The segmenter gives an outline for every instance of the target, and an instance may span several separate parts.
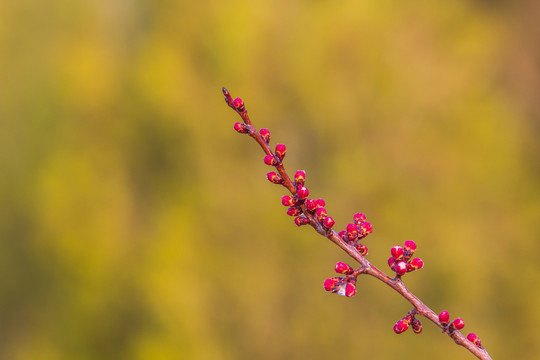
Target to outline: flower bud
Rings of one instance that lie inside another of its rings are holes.
[[[351,282],[347,282],[347,283],[344,290],[344,295],[347,297],[351,297],[355,295],[356,293],[356,289],[355,284]],[[338,294],[343,295],[339,291]]]
[[[416,245],[414,241],[409,240],[404,242],[404,257],[405,261],[407,261],[411,258],[415,251],[417,246]]]
[[[482,349],[483,349],[481,342],[479,338],[476,334],[472,333],[469,333],[466,338],[478,347]]]
[[[460,318],[457,318],[452,322],[451,327],[452,329],[459,330],[463,329],[464,325],[464,321]]]
[[[302,187],[297,190],[297,196],[299,200],[305,200],[309,195],[309,191],[306,187]]]
[[[266,155],[264,159],[265,164],[272,166],[276,166],[279,163],[274,156],[270,154],[271,155]]]
[[[347,223],[346,230],[347,236],[349,241],[354,241],[357,239],[358,235],[358,229],[356,224],[352,223],[348,224]]]
[[[449,313],[446,311],[442,311],[439,315],[439,320],[441,323],[441,324],[445,326],[448,325],[449,321]]]
[[[360,224],[360,228],[359,237],[362,238],[372,233],[373,232],[373,228],[371,224],[369,222],[365,221]]]
[[[307,210],[312,212],[316,210],[318,206],[316,201],[312,199],[307,199],[305,203]]]
[[[341,274],[348,275],[352,274],[354,270],[351,266],[345,263],[341,262],[337,262],[335,266],[335,270],[336,272]]]
[[[325,208],[323,207],[318,207],[315,213],[320,222],[321,221],[327,217],[327,212]]]
[[[359,225],[363,222],[366,221],[366,216],[362,213],[356,213],[353,218],[355,224]]]
[[[325,201],[322,199],[318,199],[316,200],[318,207],[325,207]]]
[[[245,106],[243,101],[241,98],[237,97],[232,102],[232,106],[239,111],[243,112],[244,110],[245,112]]]
[[[406,317],[402,319],[401,319],[395,324],[393,329],[396,334],[400,334],[407,330],[409,328],[410,324],[410,320]]]
[[[296,226],[300,226],[309,224],[309,219],[303,216],[299,216],[294,219]]]
[[[277,144],[275,149],[275,153],[278,157],[281,160],[279,161],[283,160],[284,157],[286,153],[286,146],[283,144]]]
[[[301,214],[301,210],[297,207],[295,206],[290,206],[287,211],[287,215],[292,216],[297,216]]]
[[[291,206],[295,205],[296,201],[295,200],[292,196],[288,195],[284,195],[282,198],[282,205],[287,206]]]
[[[422,259],[420,258],[414,258],[407,266],[407,271],[412,271],[417,270],[422,268],[424,264]]]
[[[270,133],[268,129],[267,129],[264,128],[259,130],[259,133],[264,140],[267,144],[270,142]]]
[[[367,246],[363,244],[357,243],[355,246],[356,248],[362,256],[366,256],[368,254],[368,250]]]
[[[301,187],[304,185],[306,177],[306,175],[305,171],[301,170],[296,171],[294,178],[297,186],[297,187]]]
[[[244,134],[248,133],[248,127],[247,125],[243,123],[238,122],[234,124],[234,129],[239,133]]]
[[[324,282],[324,287],[326,291],[333,291],[336,287],[341,282],[342,278],[338,277],[335,277],[327,279]]]
[[[330,229],[334,226],[335,222],[332,217],[326,217],[325,219],[324,217],[322,224],[325,228]]]
[[[412,326],[414,333],[418,334],[422,332],[422,326],[420,321],[416,318],[414,318],[411,325],[413,325]]]
[[[391,249],[391,253],[392,257],[396,260],[399,260],[403,258],[403,254],[404,252],[402,247],[398,245],[399,246],[393,246]]]
[[[397,261],[395,270],[398,276],[399,274],[400,276],[406,273],[407,271],[407,265],[405,261]]]
[[[270,172],[268,173],[267,174],[267,179],[271,182],[275,184],[282,184],[284,181],[282,177],[275,172]]]

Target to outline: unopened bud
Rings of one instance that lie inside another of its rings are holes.
[[[305,200],[309,195],[309,191],[306,187],[302,187],[297,190],[297,196],[299,200]]]
[[[398,245],[399,246],[393,246],[391,249],[391,253],[392,257],[396,260],[401,260],[403,257],[403,249],[402,247]]]
[[[400,276],[406,273],[407,271],[407,266],[406,262],[402,261],[398,261],[396,264],[396,266],[395,270],[398,276],[399,274]]]
[[[259,133],[264,140],[267,144],[270,142],[270,133],[268,129],[267,129],[264,128],[259,130]]]
[[[305,171],[301,170],[296,171],[294,178],[297,187],[301,187],[304,185],[306,177],[306,175]]]
[[[280,161],[283,160],[284,157],[286,153],[286,146],[283,144],[277,144],[275,149],[275,153],[280,160]]]
[[[324,207],[318,207],[315,213],[320,222],[321,221],[327,217],[327,212],[325,208]]]
[[[273,155],[269,154],[270,155],[266,155],[264,159],[265,164],[269,165],[270,166],[275,166],[279,163]]]
[[[354,270],[351,266],[345,263],[341,262],[337,262],[335,266],[335,270],[336,272],[341,274],[348,275],[352,274]]]
[[[267,179],[271,182],[275,184],[282,184],[284,181],[282,177],[275,172],[270,172],[268,173],[267,174]]]
[[[296,226],[300,226],[309,224],[309,219],[303,216],[299,216],[294,219]]]
[[[234,129],[239,133],[244,134],[248,133],[249,130],[247,125],[243,123],[238,122],[234,124]]]
[[[332,217],[328,217],[324,218],[322,223],[325,228],[330,229],[335,225],[335,222]]]
[[[238,110],[239,111],[245,111],[245,106],[243,101],[241,98],[237,97],[232,102],[232,106]]]
[[[407,266],[407,271],[412,271],[417,270],[422,268],[424,264],[422,259],[420,258],[414,258]]]
[[[450,317],[449,318],[449,313],[446,311],[442,311],[439,315],[439,320],[441,323],[441,324],[445,326],[448,325]]]
[[[359,225],[363,222],[366,221],[366,216],[362,213],[356,213],[353,218],[355,224]]]

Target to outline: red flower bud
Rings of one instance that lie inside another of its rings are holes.
[[[420,258],[415,258],[408,264],[407,269],[408,272],[412,271],[417,270],[422,268],[424,264],[422,259]]]
[[[272,166],[276,166],[279,163],[273,155],[266,155],[264,159],[265,164]]]
[[[327,279],[324,282],[324,287],[326,291],[333,291],[336,287],[341,282],[342,278],[338,277],[335,277]]]
[[[347,297],[351,297],[355,295],[356,293],[356,289],[355,284],[351,282],[347,282],[347,283],[344,290],[344,294],[343,294],[340,292],[337,294],[344,295]]]
[[[271,182],[275,184],[282,184],[284,181],[282,177],[275,172],[270,172],[268,173],[267,174],[267,179]]]
[[[479,338],[476,334],[472,333],[469,333],[466,338],[478,347],[482,349],[483,349],[481,342]]]
[[[298,226],[300,226],[309,224],[309,219],[303,216],[299,216],[295,218],[295,224]]]
[[[295,206],[290,206],[287,211],[287,215],[292,216],[297,216],[301,214],[301,210],[297,207]]]
[[[396,334],[400,334],[402,333],[408,329],[410,325],[410,320],[406,317],[402,319],[401,319],[395,324],[393,329]]]
[[[411,324],[413,329],[414,333],[418,334],[422,332],[422,326],[420,321],[416,318],[415,317]]]
[[[416,246],[415,242],[414,242],[410,240],[404,242],[404,260],[407,261],[411,258],[415,251],[417,246]]]
[[[367,246],[363,244],[357,243],[355,246],[356,248],[362,256],[366,256],[368,254],[368,250]]]
[[[398,276],[399,274],[400,276],[406,273],[407,271],[407,265],[405,261],[397,261],[395,270]]]
[[[316,210],[318,206],[316,201],[312,199],[307,199],[305,203],[306,207],[308,211],[314,211]]]
[[[247,125],[243,123],[238,122],[234,124],[234,129],[239,133],[244,134],[248,133],[248,127]]]
[[[270,133],[268,129],[267,129],[264,128],[259,130],[259,133],[264,140],[267,144],[270,142]]]
[[[352,274],[354,270],[351,266],[345,263],[341,262],[337,262],[335,266],[335,270],[336,272],[341,274],[348,275]]]
[[[456,330],[460,330],[463,329],[464,325],[464,321],[460,318],[457,318],[452,322],[451,327],[452,328]]]
[[[403,258],[403,254],[404,252],[402,247],[400,246],[393,246],[391,249],[391,253],[392,257],[396,260],[399,260]]]
[[[449,313],[446,311],[442,311],[439,315],[439,320],[441,323],[441,324],[445,326],[448,325],[449,319]]]
[[[324,207],[318,207],[315,214],[319,220],[320,221],[321,221],[327,217],[327,212],[325,208]]]
[[[285,206],[291,206],[295,205],[296,201],[295,200],[292,196],[288,195],[284,195],[282,198],[282,204]]]
[[[324,227],[328,228],[326,229],[330,229],[334,226],[335,222],[332,217],[328,217],[324,218],[322,223]]]
[[[305,171],[301,170],[296,171],[294,178],[297,186],[297,187],[301,187],[304,185],[306,177],[306,175]]]
[[[286,146],[283,144],[277,144],[275,149],[275,153],[278,157],[281,160],[279,161],[283,160],[284,157],[286,152]]]
[[[414,241],[410,240],[406,240],[404,244],[404,250],[406,251],[410,251],[414,252],[416,250],[417,246]]]
[[[302,187],[297,190],[297,196],[299,200],[303,200],[307,198],[309,195],[309,191],[306,187]]]
[[[364,237],[372,233],[373,232],[373,228],[371,224],[368,222],[365,221],[360,224],[360,228],[359,237],[363,238]]]
[[[346,240],[345,237],[345,232],[346,234],[345,230],[343,230],[339,232],[338,235],[341,239]]]
[[[358,225],[363,222],[366,221],[366,216],[362,213],[356,213],[353,218],[354,219],[354,223]]]
[[[348,238],[349,241],[354,241],[357,239],[358,235],[358,229],[356,224],[352,223],[346,225],[346,231]]]
[[[232,102],[232,106],[238,110],[243,112],[244,110],[245,112],[245,108],[243,100],[241,98],[237,97]]]
[[[325,201],[322,199],[318,199],[316,200],[318,207],[325,207]]]

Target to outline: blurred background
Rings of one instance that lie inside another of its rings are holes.
[[[392,327],[412,306],[373,277],[359,277],[357,295],[351,299],[323,292],[323,279],[333,276],[335,261],[351,262],[343,252],[308,227],[296,228],[279,201],[285,190],[268,182],[262,152],[254,141],[232,130],[239,118],[223,101],[221,86],[243,98],[256,127],[271,129],[272,145],[283,142],[289,148],[284,164],[291,173],[304,168],[311,196],[324,198],[338,230],[344,228],[355,212],[365,212],[375,231],[366,240],[369,260],[386,272],[390,247],[412,238],[426,267],[405,277],[407,286],[437,313],[443,310],[466,321],[464,333],[476,332],[494,359],[533,359],[539,351],[540,295],[538,261],[540,230],[540,50],[539,3],[535,1],[416,1],[405,4],[393,1],[296,1],[4,0],[0,4],[0,359],[107,359],[439,359],[474,358],[425,319],[423,334],[393,334]]]

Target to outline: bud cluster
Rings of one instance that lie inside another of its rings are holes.
[[[348,297],[353,297],[356,293],[356,280],[358,275],[351,266],[347,264],[342,262],[338,262],[335,266],[335,271],[346,276],[342,277],[334,277],[324,280],[324,286],[325,290],[340,295]]]
[[[359,242],[362,239],[373,232],[372,224],[366,221],[366,216],[362,213],[356,213],[353,217],[353,223],[347,224],[346,229],[339,232],[338,235],[345,241],[350,245],[354,246],[363,256],[367,255],[368,251],[367,246]]]
[[[414,334],[418,334],[422,332],[422,325],[420,321],[416,318],[415,317],[413,312],[410,312],[409,314],[395,323],[393,329],[396,334],[400,334],[404,332],[410,327],[412,327]]]
[[[450,323],[449,324],[450,318],[449,313],[446,311],[442,311],[439,315],[439,321],[443,326],[445,331],[452,332],[456,330],[460,330],[464,328],[464,322],[461,318],[457,318]]]
[[[391,256],[388,260],[388,264],[392,271],[396,272],[397,276],[401,276],[408,272],[414,271],[423,268],[423,260],[420,258],[413,258],[411,261],[411,258],[415,251],[417,246],[413,241],[409,240],[405,242],[403,247],[398,245],[391,248]]]

